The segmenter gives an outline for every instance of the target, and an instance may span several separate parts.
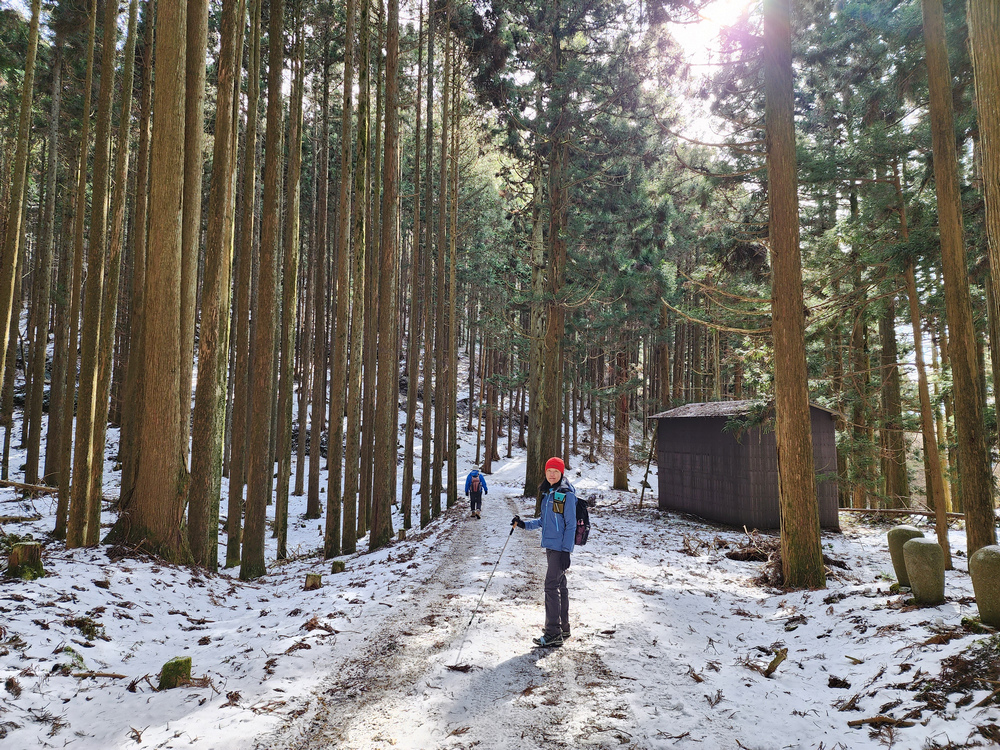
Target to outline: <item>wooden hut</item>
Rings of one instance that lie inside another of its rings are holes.
[[[717,522],[750,529],[778,529],[780,524],[776,440],[773,430],[773,420],[762,414],[760,402],[730,401],[688,404],[653,416],[657,421],[657,450],[659,509],[693,514]],[[835,426],[836,412],[810,404],[814,457],[821,528],[839,530]]]

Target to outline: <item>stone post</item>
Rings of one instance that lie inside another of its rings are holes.
[[[922,538],[912,538],[903,545],[903,552],[906,570],[915,602],[922,605],[936,605],[944,602],[944,553],[939,544],[934,540]]]
[[[969,561],[969,569],[973,584],[974,592],[982,623],[994,627],[1000,627],[1000,545],[990,545],[979,548],[971,557]]]
[[[898,525],[889,530],[887,535],[890,555],[895,574],[900,587],[909,587],[910,583],[903,557],[903,545],[912,538],[923,538],[924,533],[915,527],[908,525]]]

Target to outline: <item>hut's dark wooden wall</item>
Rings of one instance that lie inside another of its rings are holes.
[[[780,525],[776,446],[774,434],[758,427],[747,430],[739,437],[724,430],[728,417],[713,415],[668,416],[671,411],[658,416],[657,450],[659,501],[659,509],[684,512],[729,525],[761,529],[777,529]],[[834,420],[829,412],[813,407],[811,411],[816,474],[825,477],[818,484],[821,527],[839,529],[836,472],[837,467]],[[684,414],[691,414],[693,405],[686,405]]]

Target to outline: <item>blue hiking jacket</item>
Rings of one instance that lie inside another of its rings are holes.
[[[468,495],[471,490],[472,478],[477,475],[480,479],[480,483],[481,489],[484,494],[488,494],[488,489],[485,477],[479,470],[473,470],[468,474],[465,485],[465,494]]]
[[[541,528],[541,547],[556,551],[573,552],[576,530],[576,513],[577,499],[574,486],[563,476],[558,486],[549,489],[543,497],[540,518],[525,521],[525,529],[534,529]],[[560,501],[563,505],[563,512],[556,512]]]

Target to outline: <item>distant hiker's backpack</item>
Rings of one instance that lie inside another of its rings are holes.
[[[481,490],[481,484],[480,477],[477,475],[472,477],[471,483],[470,487],[472,492],[477,493]]]
[[[575,545],[580,546],[584,546],[587,542],[590,530],[589,511],[587,501],[578,497],[576,512],[577,524],[575,538]]]

